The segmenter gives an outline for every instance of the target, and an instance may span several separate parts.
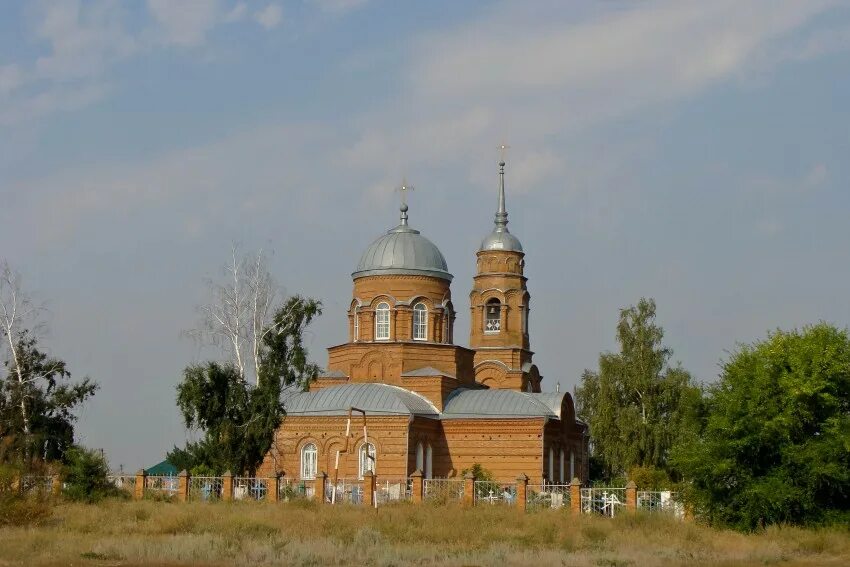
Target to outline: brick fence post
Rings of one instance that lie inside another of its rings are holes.
[[[629,513],[635,513],[637,510],[637,488],[636,484],[633,480],[628,482],[626,486],[625,497],[625,501],[626,511]]]
[[[574,477],[570,484],[570,499],[571,515],[577,516],[581,514],[581,481],[576,477]]]
[[[367,471],[364,475],[362,504],[368,506],[376,506],[376,477],[372,471]]]
[[[320,504],[324,504],[326,501],[326,491],[327,473],[324,471],[317,475],[314,481],[314,497],[318,502]]]
[[[60,474],[54,474],[51,478],[51,493],[53,497],[60,497],[62,490],[62,480]]]
[[[523,473],[516,478],[516,504],[519,511],[524,513],[527,509],[527,494],[529,477]]]
[[[475,498],[474,489],[475,477],[473,473],[469,472],[463,478],[464,483],[463,486],[463,504],[466,506],[474,506]]]
[[[421,504],[423,501],[423,490],[424,486],[423,479],[423,474],[421,470],[418,469],[411,474],[412,484],[411,500],[415,504]]]
[[[234,478],[232,472],[228,470],[222,476],[222,488],[221,501],[230,501],[233,499],[234,489]]]
[[[279,500],[280,487],[281,477],[281,473],[275,473],[272,477],[267,478],[267,485],[266,500],[270,502],[278,502]]]
[[[134,491],[133,496],[135,500],[142,500],[144,497],[147,474],[144,469],[140,469],[136,474],[135,479]]]
[[[177,499],[178,502],[184,503],[188,501],[189,485],[189,472],[185,469],[178,474]]]

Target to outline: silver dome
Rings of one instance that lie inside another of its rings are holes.
[[[495,230],[481,241],[480,251],[493,250],[522,252],[523,248],[519,240],[505,228],[502,230]]]
[[[399,274],[404,275],[425,275],[451,281],[453,276],[448,272],[446,260],[438,248],[428,239],[407,225],[407,207],[403,206],[402,211],[401,224],[391,230],[371,243],[361,257],[356,269],[351,275],[355,279],[366,276]]]

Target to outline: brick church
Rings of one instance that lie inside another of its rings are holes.
[[[286,415],[260,470],[265,475],[282,472],[290,479],[309,480],[338,466],[339,478],[361,478],[369,470],[384,478],[404,478],[419,469],[426,478],[455,477],[474,464],[482,465],[499,482],[512,482],[521,474],[528,474],[532,483],[548,482],[565,483],[576,477],[586,480],[588,465],[588,428],[576,416],[570,393],[541,393],[541,374],[533,361],[528,327],[530,303],[522,244],[509,230],[505,204],[504,161],[499,170],[498,207],[493,228],[477,251],[477,269],[470,294],[471,326],[468,349],[454,344],[455,307],[449,290],[452,279],[444,257],[436,245],[409,225],[407,204],[401,206],[400,223],[369,245],[352,275],[353,295],[348,312],[348,342],[329,348],[327,371],[310,384],[309,390],[285,399]],[[349,436],[345,437],[350,408],[363,411],[355,412]],[[363,417],[364,413],[367,440],[364,444]]]

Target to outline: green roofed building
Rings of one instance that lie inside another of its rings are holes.
[[[176,466],[169,461],[165,460],[145,470],[146,474],[150,476],[177,476],[179,472]]]

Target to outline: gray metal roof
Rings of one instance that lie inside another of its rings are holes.
[[[509,390],[478,390],[458,389],[451,394],[445,405],[442,419],[465,418],[531,417],[557,418],[559,416],[552,409],[548,403],[541,399],[541,394],[528,393]]]
[[[564,391],[559,393],[542,393],[534,394],[538,400],[545,404],[560,418],[561,416],[561,405],[565,395]]]
[[[357,278],[372,275],[396,274],[427,275],[451,281],[453,276],[448,272],[446,260],[438,248],[429,240],[407,224],[407,205],[402,205],[401,224],[372,242],[363,254],[352,277]]]
[[[356,407],[364,410],[369,414],[396,415],[416,415],[437,416],[439,411],[423,396],[399,387],[385,384],[369,383],[357,383],[329,387],[313,392],[304,392],[296,394],[284,402],[287,415],[346,415],[350,407]]]

